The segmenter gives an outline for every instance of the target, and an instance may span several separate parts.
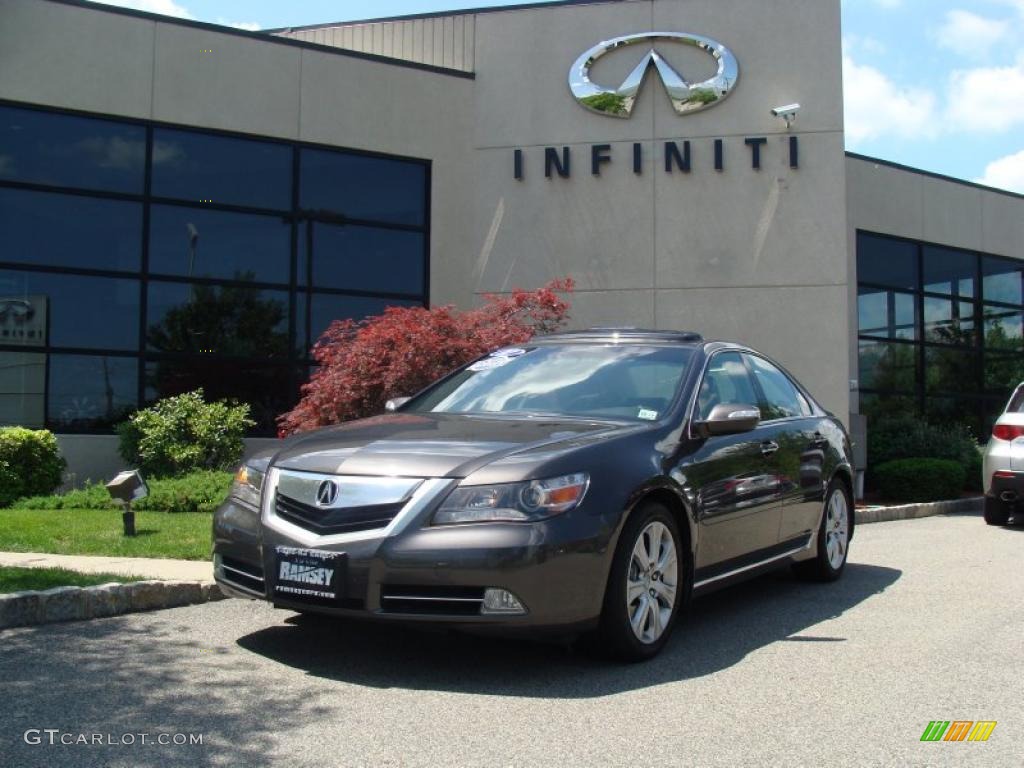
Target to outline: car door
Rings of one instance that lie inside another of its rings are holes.
[[[757,355],[745,354],[744,358],[750,368],[760,397],[759,404],[768,439],[779,447],[768,458],[778,483],[781,502],[780,547],[792,548],[804,544],[817,526],[825,491],[824,465],[826,440],[818,431],[819,420],[807,400],[786,373],[769,361]]]
[[[770,441],[771,430],[760,427],[738,434],[706,437],[690,457],[684,470],[689,486],[694,489],[699,527],[695,581],[708,580],[757,561],[763,554],[777,543],[781,514],[778,485],[765,451]],[[714,406],[722,403],[757,404],[758,396],[750,374],[739,351],[721,351],[712,356],[704,373],[693,415],[694,422],[706,419]]]

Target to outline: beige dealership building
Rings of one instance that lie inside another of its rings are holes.
[[[1024,369],[1024,197],[844,152],[840,0],[630,0],[527,5],[251,33],[80,2],[0,0],[0,421],[55,429],[79,477],[104,475],[117,464],[111,426],[140,404],[196,386],[251,402],[264,435],[292,403],[309,367],[309,346],[332,318],[372,315],[388,304],[471,304],[482,294],[574,277],[573,324],[682,328],[749,343],[782,361],[831,409],[861,428],[860,417],[914,409],[936,420],[968,422],[982,433]]]

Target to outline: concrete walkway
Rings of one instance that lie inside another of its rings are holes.
[[[168,559],[70,555],[35,553],[0,552],[0,566],[10,566],[44,568],[61,568],[88,573],[109,573],[142,577],[148,579],[182,581],[213,581],[213,568],[211,562]]]

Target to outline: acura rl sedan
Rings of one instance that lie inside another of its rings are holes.
[[[414,396],[390,402],[386,414],[298,435],[242,465],[229,498],[214,516],[215,577],[227,595],[263,599],[281,608],[394,622],[443,624],[463,629],[593,636],[602,648],[622,659],[643,660],[660,651],[691,596],[790,563],[800,576],[831,582],[842,575],[853,530],[851,446],[846,432],[783,367],[752,349],[732,343],[705,342],[698,334],[611,328],[554,334],[494,352],[463,367]]]

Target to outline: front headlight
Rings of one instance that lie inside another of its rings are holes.
[[[452,492],[434,515],[433,524],[440,525],[461,523],[502,521],[515,522],[532,522],[566,512],[578,506],[585,494],[589,485],[589,475],[585,473],[576,473],[560,477],[516,483],[495,485],[459,487]]]
[[[260,499],[265,477],[265,471],[248,464],[243,464],[236,473],[230,494],[244,503],[258,509],[260,505]]]

